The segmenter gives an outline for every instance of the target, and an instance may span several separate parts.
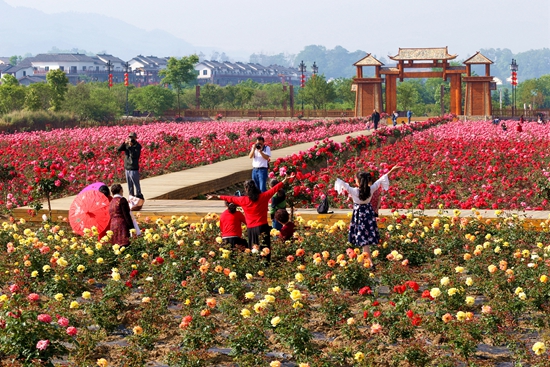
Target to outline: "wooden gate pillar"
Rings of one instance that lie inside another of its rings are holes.
[[[491,76],[470,76],[463,79],[466,85],[465,96],[465,107],[464,114],[468,116],[490,116],[492,113],[492,106],[490,85],[493,79]]]
[[[462,115],[462,95],[461,74],[450,74],[450,113],[457,115]]]
[[[386,89],[385,91],[386,97],[386,106],[385,113],[390,114],[397,110],[397,75],[392,75],[388,74],[386,77],[386,81],[385,85]]]
[[[382,111],[382,78],[354,78],[353,83],[356,84],[356,92],[355,115],[357,117],[363,117],[370,116],[375,108],[378,112]]]

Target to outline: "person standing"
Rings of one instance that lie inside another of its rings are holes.
[[[268,191],[261,193],[253,180],[246,181],[244,186],[245,190],[245,196],[207,195],[208,200],[216,198],[223,200],[229,203],[233,203],[243,208],[247,227],[248,243],[249,248],[258,245],[262,253],[266,247],[268,249],[266,259],[270,260],[271,239],[270,238],[271,227],[268,223],[268,217],[267,219],[269,201],[276,192],[283,187],[284,183],[288,176]]]
[[[408,110],[407,113],[408,124],[412,123],[411,122],[411,120],[412,114],[413,114],[411,110]]]
[[[131,215],[129,205],[127,199],[123,197],[123,190],[121,184],[115,184],[111,186],[111,193],[113,194],[113,198],[110,203],[109,209],[109,213],[111,220],[110,225],[110,229],[113,233],[113,236],[111,240],[113,244],[117,244],[121,246],[129,246],[130,230],[135,228]]]
[[[371,116],[371,120],[372,120],[374,125],[374,129],[377,130],[380,119],[380,115],[376,109],[374,109],[372,114]]]
[[[139,170],[139,161],[142,147],[137,140],[137,134],[133,131],[129,135],[127,140],[118,148],[118,152],[125,152],[124,164],[127,183],[128,183],[129,195],[135,196],[143,200],[144,198],[141,192]]]
[[[252,179],[263,194],[267,189],[268,168],[271,155],[271,151],[269,146],[265,145],[265,141],[262,136],[258,136],[255,143],[252,146],[248,157],[252,159],[253,172],[252,170]]]
[[[392,117],[393,126],[396,126],[397,124],[398,114],[395,110],[394,112],[393,110]]]
[[[371,204],[372,195],[381,185],[386,191],[389,187],[389,175],[400,166],[394,166],[389,172],[382,176],[370,186],[371,174],[364,172],[357,172],[355,179],[356,187],[351,187],[349,184],[338,178],[335,183],[334,188],[340,194],[346,191],[354,204],[348,237],[348,242],[357,247],[361,247],[367,259],[372,263],[370,248],[371,245],[378,245],[380,238],[374,210]]]

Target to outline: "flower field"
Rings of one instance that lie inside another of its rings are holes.
[[[336,178],[340,177],[352,183],[356,172],[362,170],[384,173],[392,166],[398,164],[404,167],[393,178],[389,192],[383,197],[382,208],[396,208],[433,209],[439,207],[465,209],[475,208],[484,209],[549,210],[550,193],[550,126],[531,123],[524,124],[522,133],[512,128],[504,131],[499,127],[483,121],[451,122],[428,129],[409,131],[410,127],[383,130],[372,136],[349,139],[345,144],[335,144],[326,139],[308,152],[276,161],[273,169],[275,174],[297,171],[300,182],[293,189],[297,204],[305,206],[318,203],[322,195],[328,195],[332,206],[341,208],[351,206],[346,198],[338,197],[332,187]],[[320,162],[325,164],[311,172],[311,167]],[[427,125],[433,126],[428,120]]]
[[[161,123],[130,127],[125,126],[71,129],[22,133],[0,136],[0,207],[9,209],[30,203],[36,197],[35,182],[39,176],[51,178],[59,188],[57,196],[74,195],[88,184],[99,181],[110,184],[125,181],[122,153],[117,153],[117,149],[131,131],[135,131],[143,147],[140,168],[142,178],[163,174],[248,154],[252,143],[258,135],[264,136],[267,143],[274,149],[367,128],[362,118],[330,121],[254,121],[234,123],[228,122]],[[55,167],[50,169],[52,161]]]
[[[0,358],[9,365],[46,365],[52,360],[56,366],[141,366],[154,361],[157,366],[318,366],[452,366],[461,365],[494,366],[500,363],[536,366],[548,366],[550,285],[548,281],[550,260],[549,220],[537,228],[524,226],[520,217],[499,213],[498,219],[486,220],[474,212],[469,218],[458,217],[459,212],[445,213],[429,223],[412,212],[387,218],[381,233],[381,245],[373,249],[375,272],[365,267],[363,256],[346,246],[347,223],[341,222],[331,226],[297,220],[297,231],[292,242],[274,241],[271,264],[264,260],[265,253],[254,251],[240,253],[221,246],[216,214],[205,217],[201,223],[186,223],[184,218],[173,218],[169,223],[141,221],[145,233],[127,248],[110,245],[93,234],[77,238],[62,225],[48,224],[33,228],[22,222],[5,222],[0,231],[3,255],[0,261]]]

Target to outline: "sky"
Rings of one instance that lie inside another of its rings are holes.
[[[449,54],[457,54],[461,58],[469,57],[482,48],[508,48],[514,53],[550,47],[550,0],[304,0],[283,0],[273,1],[251,0],[210,0],[204,1],[174,0],[5,0],[9,5],[33,8],[48,13],[71,12],[96,13],[116,18],[146,30],[162,29],[198,47],[211,47],[228,54],[261,53],[269,55],[283,53],[296,54],[308,45],[322,45],[329,49],[339,45],[350,51],[362,50],[380,57],[397,54],[399,48],[418,47],[448,47]]]

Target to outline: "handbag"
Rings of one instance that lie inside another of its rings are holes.
[[[128,200],[128,201],[130,208],[131,211],[137,211],[141,210],[145,200],[135,196],[129,195]]]

